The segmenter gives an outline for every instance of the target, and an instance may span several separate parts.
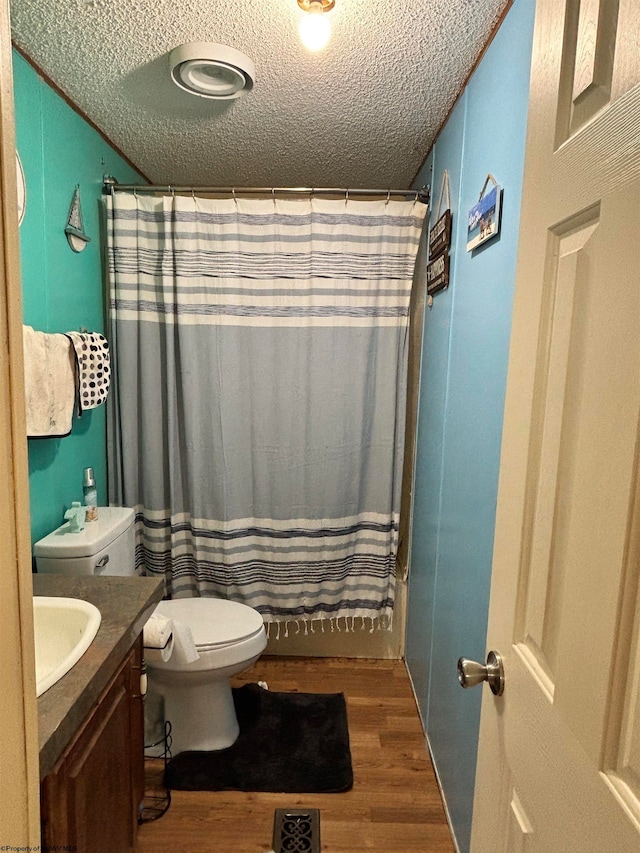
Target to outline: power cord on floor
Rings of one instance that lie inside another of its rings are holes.
[[[159,819],[166,813],[171,804],[171,792],[164,784],[164,777],[167,764],[171,757],[171,721],[166,721],[164,725],[163,736],[156,742],[149,744],[145,744],[145,751],[159,748],[158,754],[153,756],[145,756],[145,764],[148,762],[162,760],[163,764],[162,771],[163,781],[160,792],[146,792],[138,813],[138,823],[141,824]]]

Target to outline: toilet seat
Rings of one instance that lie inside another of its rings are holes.
[[[155,612],[169,619],[183,623],[190,628],[198,652],[214,651],[256,637],[264,631],[262,615],[247,605],[222,599],[208,598],[185,598],[163,601],[158,604]]]

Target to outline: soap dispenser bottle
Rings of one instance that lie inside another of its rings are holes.
[[[97,491],[93,468],[85,468],[83,475],[83,487],[84,503],[86,511],[85,518],[87,522],[98,520],[97,497]]]

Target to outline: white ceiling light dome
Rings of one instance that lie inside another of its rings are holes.
[[[203,42],[191,42],[173,49],[169,55],[172,78],[176,85],[188,92],[206,98],[228,100],[237,98],[254,87],[255,75],[255,66],[252,60],[240,51],[225,45]]]

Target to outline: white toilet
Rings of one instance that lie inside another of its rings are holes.
[[[164,697],[164,717],[172,722],[172,754],[188,750],[214,750],[226,748],[236,740],[239,730],[229,679],[233,675],[245,670],[256,661],[266,646],[267,640],[262,617],[257,611],[245,605],[231,601],[209,598],[190,598],[162,601],[154,612],[190,627],[195,645],[200,657],[192,663],[175,663],[175,656],[164,662],[159,652],[145,649],[145,659],[147,663],[151,687]]]
[[[227,748],[236,740],[239,730],[228,677],[246,669],[256,661],[266,646],[267,638],[261,615],[252,608],[240,603],[211,598],[185,598],[161,602],[154,612],[189,627],[199,658],[192,663],[181,663],[176,655],[164,662],[160,651],[145,649],[151,691],[156,690],[164,699],[164,717],[171,722],[172,754],[188,750],[211,750]],[[136,574],[134,562],[135,544],[132,508],[100,507],[98,520],[87,524],[82,532],[70,533],[67,523],[34,544],[34,554],[38,572],[82,575],[86,574],[132,576]]]

